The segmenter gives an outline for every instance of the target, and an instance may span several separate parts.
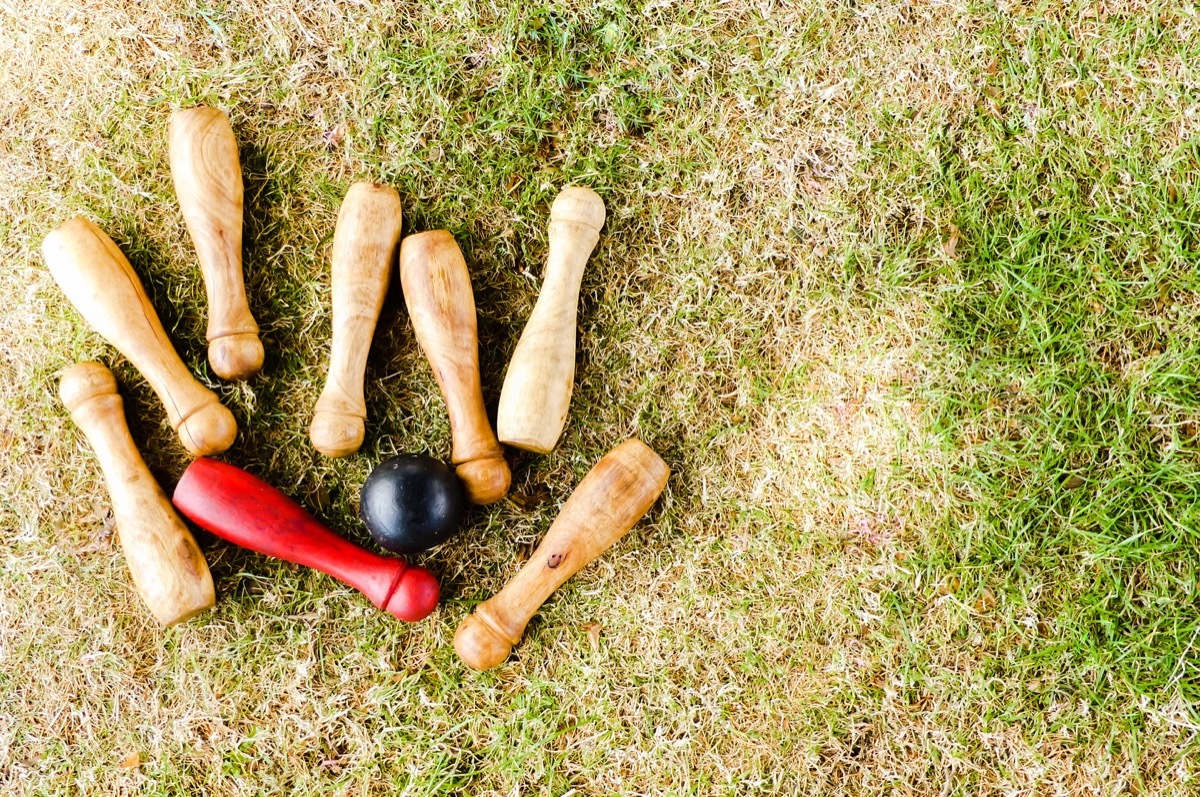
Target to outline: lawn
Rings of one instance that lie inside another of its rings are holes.
[[[1189,4],[1129,2],[733,2],[561,3],[168,3],[34,2],[0,2],[0,627],[0,791],[13,794],[470,795],[1149,795],[1200,794],[1200,299],[1200,13]],[[314,452],[306,432],[329,358],[329,247],[341,196],[357,178],[390,183],[403,199],[405,233],[448,228],[462,247],[475,285],[484,396],[494,412],[506,365],[540,286],[549,202],[565,184],[589,185],[604,198],[609,216],[582,283],[575,396],[562,445],[546,457],[509,451],[514,487],[505,502],[473,510],[456,538],[416,559],[443,579],[443,603],[427,621],[405,626],[333,579],[198,535],[217,585],[216,609],[163,631],[139,602],[119,549],[97,460],[57,398],[58,375],[73,362],[96,358],[114,367],[138,446],[168,491],[189,461],[146,382],[72,310],[44,267],[39,243],[61,221],[81,213],[101,225],[127,253],[186,363],[234,411],[242,432],[225,458],[287,491],[345,537],[371,543],[357,516],[357,490],[375,463],[397,451],[450,455],[446,408],[395,288],[386,302],[367,368],[368,438],[358,456],[332,461]],[[514,574],[584,473],[609,449],[633,434],[655,447],[674,471],[662,499],[633,531],[547,603],[506,665],[482,674],[463,668],[450,643],[459,621]],[[167,121],[174,110],[204,102],[227,111],[239,140],[246,189],[245,266],[248,294],[268,351],[263,372],[244,384],[217,380],[206,363],[204,290],[167,169]]]

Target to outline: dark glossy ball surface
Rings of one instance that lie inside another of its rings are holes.
[[[463,514],[464,501],[462,489],[456,476],[444,462],[425,455],[401,455],[384,461],[372,471],[363,486],[360,496],[360,515],[375,541],[383,548],[398,553],[415,553],[444,542],[457,530]]]

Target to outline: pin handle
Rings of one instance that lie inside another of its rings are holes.
[[[232,445],[237,433],[236,421],[214,393],[197,382],[179,357],[167,336],[137,276],[124,255],[108,235],[85,218],[74,218],[62,224],[47,236],[42,247],[45,260],[59,287],[92,328],[112,344],[140,371],[164,405],[170,422],[188,451],[197,456],[222,452]]]
[[[175,190],[185,222],[195,246],[206,287],[209,317],[206,336],[209,343],[208,359],[214,372],[223,379],[245,379],[261,369],[265,357],[258,326],[249,308],[245,291],[242,260],[243,184],[236,139],[227,116],[217,108],[202,106],[176,112],[169,122],[169,159]]]
[[[542,288],[510,362],[500,397],[497,419],[498,436],[502,443],[538,453],[548,453],[556,447],[566,422],[574,384],[578,298],[585,265],[597,242],[605,217],[603,201],[592,190],[582,187],[569,187],[562,190],[551,207],[549,230],[549,249]]]
[[[477,504],[489,504],[501,499],[508,491],[511,475],[502,450],[490,425],[483,402],[478,360],[477,321],[470,279],[462,253],[451,234],[443,229],[405,237],[400,248],[399,267],[405,302],[419,343],[432,368],[448,408],[452,437],[452,459],[468,499]]]
[[[387,289],[401,231],[402,209],[398,193],[390,187],[368,182],[357,182],[349,188],[340,209],[334,235],[331,260],[332,328],[331,359],[325,385],[315,407],[309,437],[317,450],[329,457],[347,456],[359,450],[364,439],[366,410],[363,385],[369,350]]]
[[[207,564],[194,539],[147,468],[128,431],[115,380],[108,368],[97,362],[83,362],[70,367],[61,377],[59,394],[77,426],[83,431],[100,463],[108,488],[118,537],[136,589],[157,621],[165,627],[182,622],[214,605],[214,587]]]
[[[502,663],[520,640],[529,621],[549,596],[569,578],[609,548],[635,525],[654,503],[666,485],[670,469],[655,452],[639,440],[634,438],[626,441],[602,458],[584,478],[569,498],[543,540],[520,571],[497,595],[482,603],[459,626],[454,641],[456,651],[467,665],[478,670],[489,669]]]

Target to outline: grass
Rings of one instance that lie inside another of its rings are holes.
[[[565,4],[292,4],[178,3],[158,12],[115,3],[0,5],[0,249],[4,256],[0,322],[0,786],[20,794],[850,794],[855,795],[1192,794],[1200,696],[1196,486],[1200,475],[1200,304],[1196,299],[1200,26],[1193,9],[1165,3],[966,3],[604,3],[584,11]],[[512,499],[474,512],[457,538],[419,559],[443,578],[445,602],[428,621],[405,627],[331,579],[199,536],[217,583],[218,607],[177,629],[159,630],[138,603],[115,540],[97,464],[54,393],[62,368],[89,357],[113,364],[146,461],[168,488],[188,462],[145,382],[67,306],[40,259],[40,239],[77,212],[98,221],[127,252],[186,362],[237,414],[242,436],[226,458],[286,489],[346,537],[368,542],[356,516],[357,488],[377,461],[400,450],[449,454],[446,412],[397,295],[389,297],[368,365],[368,438],[360,456],[332,462],[315,455],[305,434],[329,353],[329,241],[344,188],[367,177],[395,184],[405,204],[405,231],[451,229],[470,264],[479,314],[484,391],[491,406],[541,278],[548,204],[564,183],[589,184],[604,196],[610,216],[583,283],[575,396],[563,445],[546,458],[514,453]],[[674,469],[663,500],[635,530],[546,604],[507,664],[483,675],[464,671],[449,643],[460,619],[511,576],[589,466],[631,433],[653,445]],[[239,140],[247,193],[245,278],[269,353],[263,373],[243,386],[214,381],[205,363],[203,292],[166,169],[166,122],[173,109],[202,101],[228,110]]]

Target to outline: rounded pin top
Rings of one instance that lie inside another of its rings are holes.
[[[519,638],[515,641],[504,638],[494,620],[488,617],[486,608],[480,606],[476,611],[465,618],[456,631],[453,642],[456,651],[463,662],[473,669],[481,671],[497,667],[507,659]]]
[[[589,188],[578,186],[571,186],[563,189],[558,195],[552,205],[550,212],[550,221],[564,221],[577,223],[597,231],[603,226],[606,216],[605,208],[601,197]]]
[[[74,364],[64,372],[60,381],[59,392],[60,398],[69,411],[73,411],[86,402],[99,396],[117,394],[117,384],[111,371],[101,363],[93,361]]]

